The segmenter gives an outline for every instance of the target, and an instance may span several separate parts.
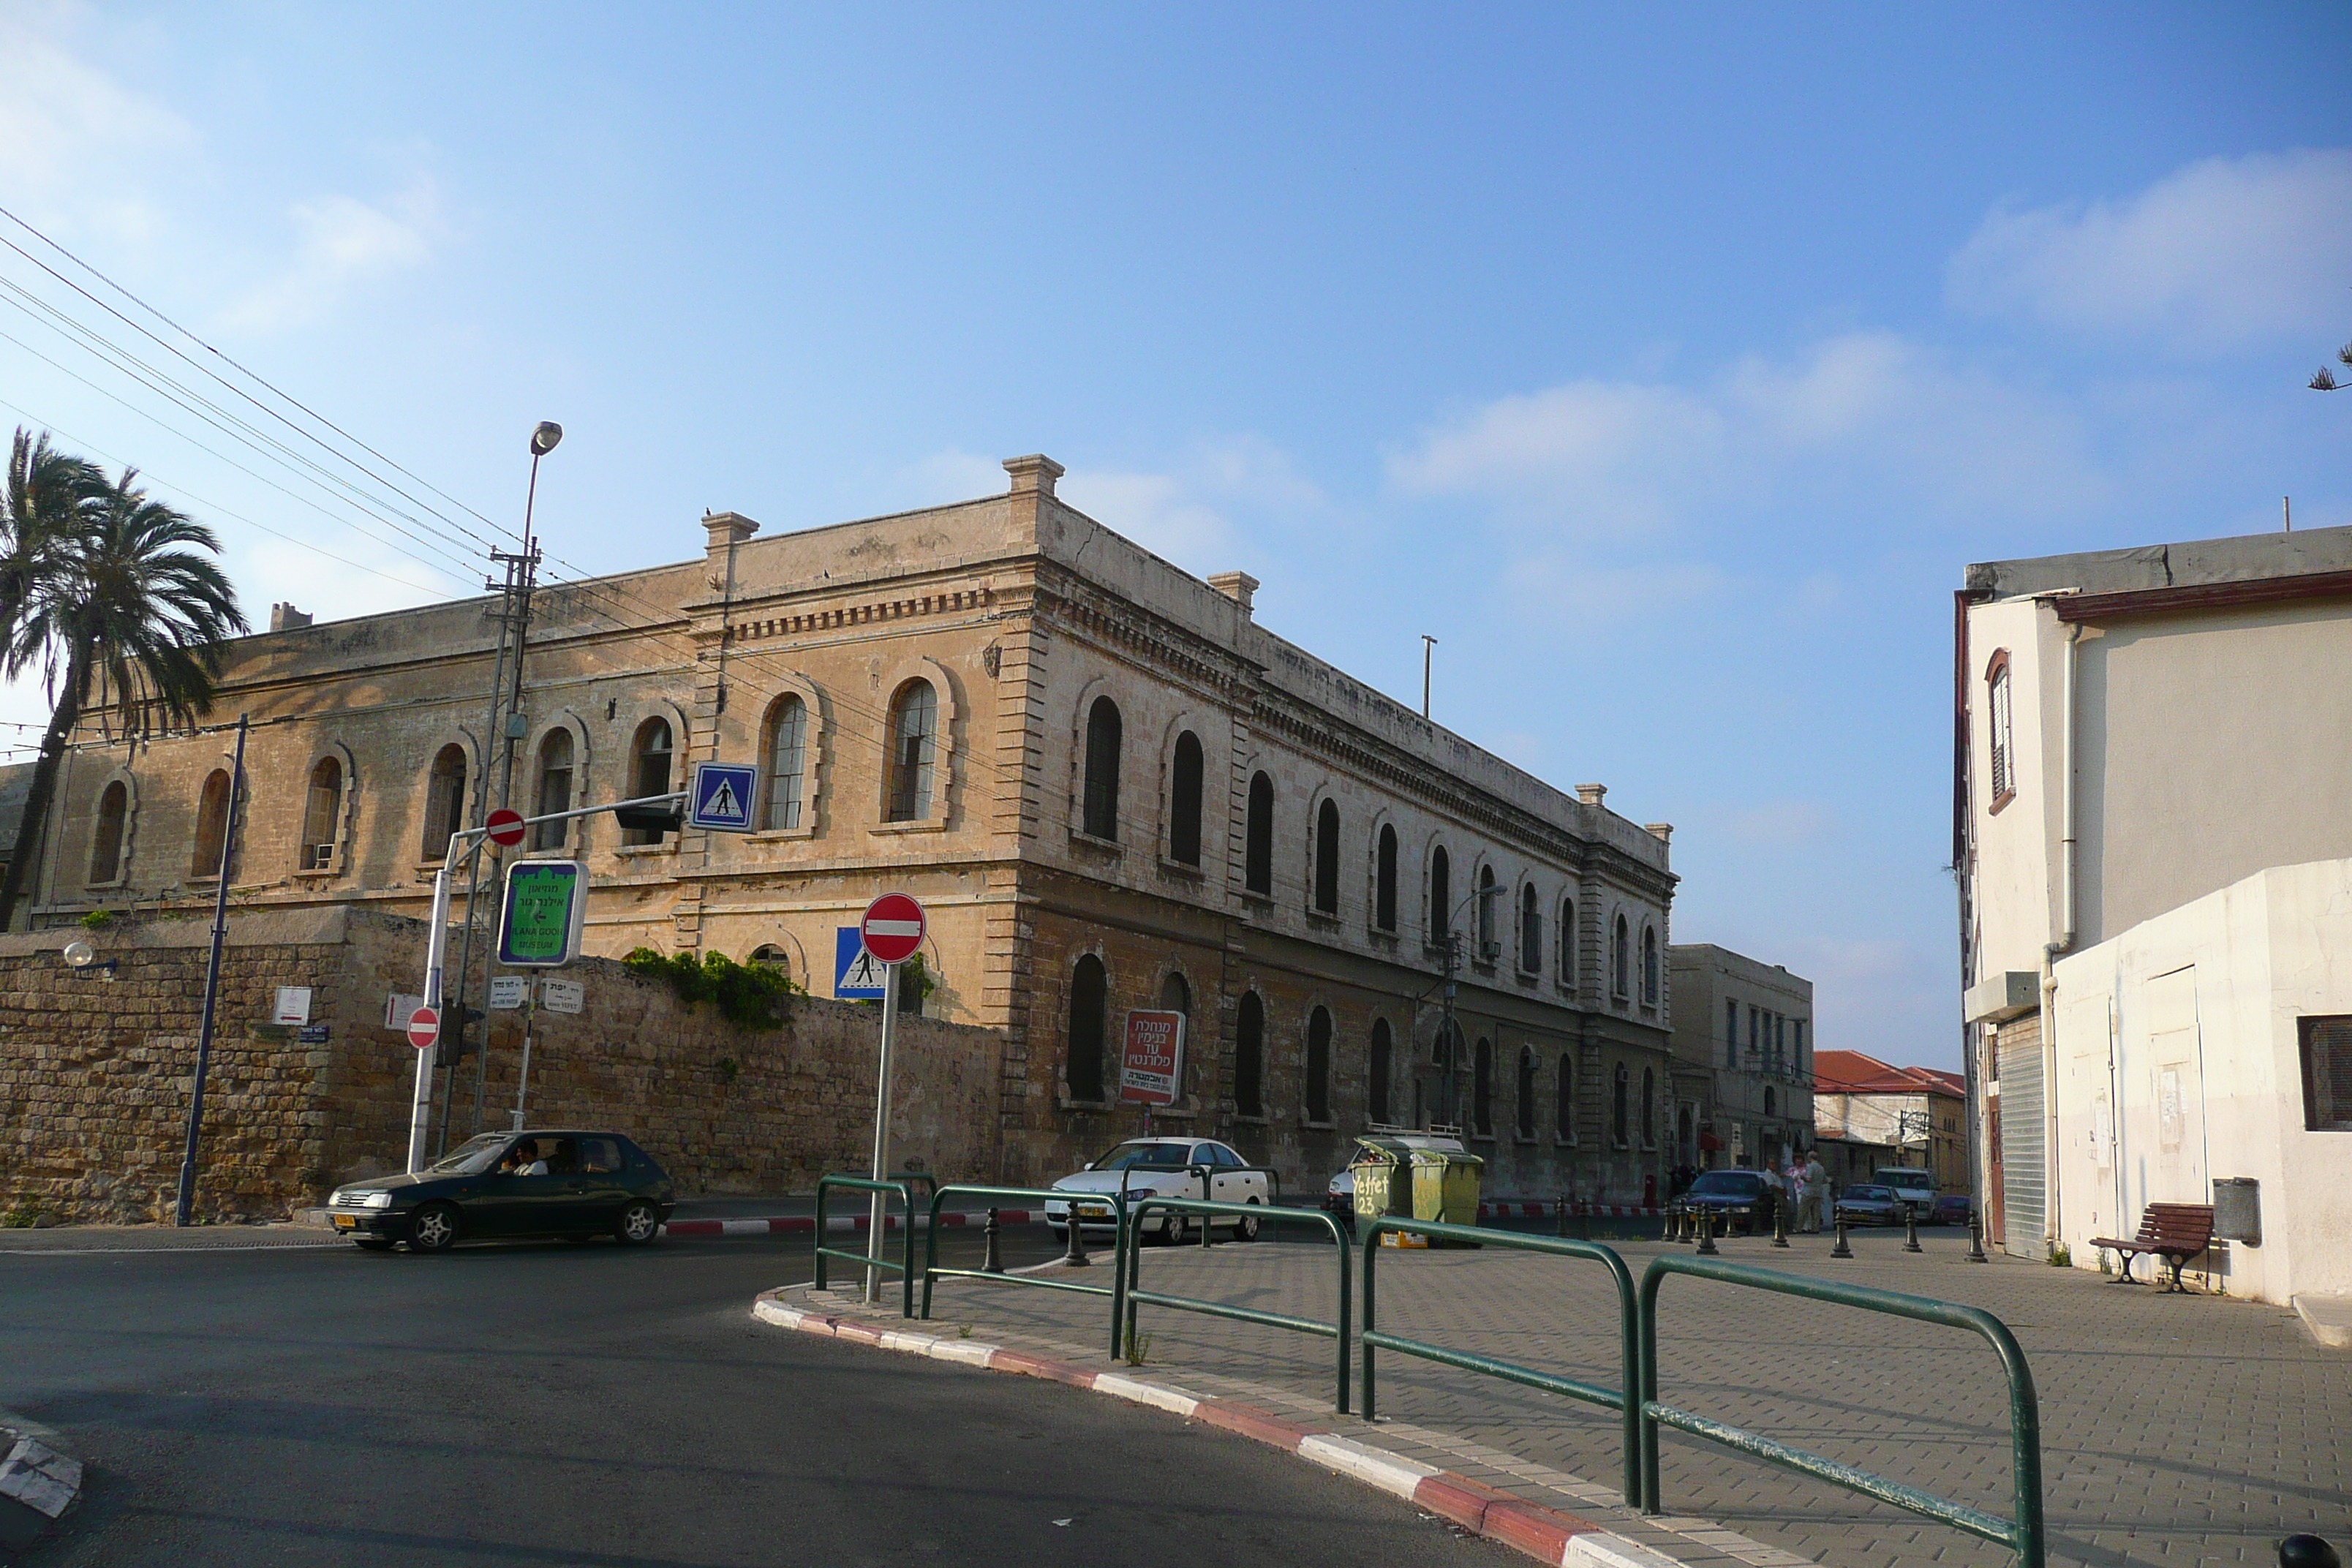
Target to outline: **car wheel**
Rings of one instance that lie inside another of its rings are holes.
[[[459,1215],[454,1206],[445,1203],[436,1203],[420,1209],[410,1220],[408,1241],[411,1252],[436,1253],[447,1250],[458,1237],[460,1225]]]
[[[1251,1242],[1256,1239],[1259,1233],[1260,1222],[1255,1215],[1237,1217],[1234,1226],[1234,1240],[1242,1242]],[[1254,1206],[1255,1200],[1251,1200]]]
[[[1170,1245],[1181,1245],[1189,1235],[1189,1217],[1181,1214],[1171,1212],[1163,1216],[1161,1230],[1162,1240]]]
[[[615,1223],[614,1234],[622,1243],[632,1246],[645,1246],[656,1239],[661,1230],[658,1211],[648,1202],[638,1200],[630,1203],[622,1210]]]
[[[356,1237],[352,1239],[359,1249],[374,1252],[390,1250],[394,1244],[393,1238],[379,1237]]]

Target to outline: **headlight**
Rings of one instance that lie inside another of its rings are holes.
[[[1124,1194],[1130,1207],[1137,1203],[1160,1196],[1156,1189],[1129,1189]]]

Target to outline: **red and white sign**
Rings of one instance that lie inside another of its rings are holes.
[[[407,1018],[406,1036],[412,1046],[420,1050],[429,1049],[436,1044],[440,1029],[440,1019],[436,1010],[429,1006],[420,1006]]]
[[[861,939],[866,951],[879,963],[893,966],[914,955],[921,944],[926,930],[926,914],[919,902],[908,895],[894,893],[880,896],[870,904],[860,923]]]
[[[1122,1101],[1158,1105],[1172,1104],[1179,1097],[1184,1038],[1184,1015],[1175,1011],[1137,1010],[1127,1013],[1118,1099]]]
[[[485,820],[486,834],[492,842],[502,847],[512,847],[523,841],[526,830],[525,820],[519,812],[504,807],[492,811]]]

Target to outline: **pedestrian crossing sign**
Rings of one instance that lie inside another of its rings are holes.
[[[890,970],[866,950],[859,926],[836,927],[836,963],[835,998],[853,1000],[881,1000],[885,995]]]
[[[687,826],[694,829],[746,832],[752,829],[757,772],[754,765],[706,762],[695,763],[691,779]]]

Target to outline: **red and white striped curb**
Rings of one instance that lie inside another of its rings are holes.
[[[664,1228],[668,1236],[736,1236],[814,1233],[813,1215],[730,1218],[698,1218],[670,1221]],[[1479,1218],[1541,1218],[1557,1213],[1556,1202],[1498,1200],[1480,1205]],[[1661,1210],[1633,1206],[1593,1205],[1589,1212],[1596,1218],[1659,1218]],[[985,1225],[985,1212],[949,1211],[939,1215],[941,1227],[978,1227]],[[1015,1226],[1045,1223],[1047,1217],[1043,1210],[999,1209],[1000,1225]],[[866,1216],[829,1216],[828,1233],[855,1233],[867,1228]],[[903,1219],[896,1215],[886,1216],[885,1232],[898,1230]]]
[[[790,1304],[782,1288],[761,1294],[752,1304],[755,1318],[788,1329],[995,1371],[1041,1377],[1196,1419],[1311,1460],[1545,1563],[1586,1568],[1680,1568],[1672,1559],[1582,1518],[1517,1498],[1456,1474],[1355,1440],[1325,1427],[1304,1426],[1242,1401],[1201,1396],[1177,1386],[1148,1383],[1118,1373],[1095,1371],[1031,1352],[978,1342],[883,1326],[881,1321]]]
[[[812,1234],[815,1228],[813,1215],[730,1218],[700,1218],[671,1221],[664,1226],[665,1235],[675,1236]],[[944,1212],[939,1216],[941,1228],[984,1226],[985,1213]],[[1020,1225],[1045,1222],[1043,1210],[1002,1209],[997,1212],[1002,1225]],[[867,1229],[867,1216],[828,1216],[827,1233],[853,1233]],[[885,1217],[885,1232],[899,1230],[903,1217],[894,1215]]]

